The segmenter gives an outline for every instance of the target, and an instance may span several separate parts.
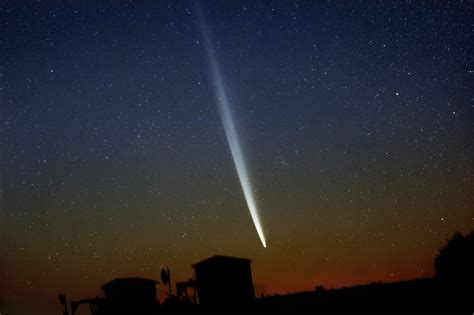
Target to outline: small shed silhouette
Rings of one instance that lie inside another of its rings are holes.
[[[251,261],[250,259],[216,255],[196,263],[191,266],[195,269],[196,281],[196,286],[200,305],[204,307],[226,306],[227,307],[243,307],[252,304],[255,298],[251,269]]]
[[[107,309],[113,312],[124,313],[128,312],[145,314],[155,311],[159,304],[156,293],[156,287],[157,281],[143,278],[117,278],[107,283],[102,286],[105,296],[105,300],[107,305]]]

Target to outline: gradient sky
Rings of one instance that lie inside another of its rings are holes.
[[[1,201],[0,224],[0,312],[7,314],[60,314],[56,295],[62,291],[75,300],[100,294],[99,286],[115,277],[140,276],[159,280],[160,266],[170,266],[173,279],[185,280],[192,276],[191,264],[215,254],[252,258],[255,290],[267,294],[312,290],[318,284],[331,287],[432,276],[433,260],[440,246],[455,231],[467,232],[473,228],[474,83],[473,3],[455,1],[351,3],[318,1],[202,1],[200,7],[205,15],[249,168],[267,242],[266,250],[260,243],[245,202],[214,97],[214,86],[194,2],[82,3],[7,1],[0,4]]]

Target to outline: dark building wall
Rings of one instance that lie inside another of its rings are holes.
[[[253,303],[255,297],[251,271],[250,260],[238,258],[221,256],[215,256],[194,265],[196,276],[197,287],[200,304],[205,307],[220,306],[244,306]]]
[[[152,280],[137,278],[123,278],[121,279],[116,279],[106,284],[102,287],[104,291],[105,299],[108,309],[116,311],[120,310],[123,311],[140,311],[153,310],[159,304],[156,295],[156,282]]]

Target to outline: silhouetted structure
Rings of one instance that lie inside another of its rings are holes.
[[[114,314],[150,314],[156,311],[159,304],[156,293],[156,287],[157,281],[143,278],[118,278],[107,283],[102,286],[105,296],[107,313]]]
[[[196,278],[196,286],[200,305],[205,308],[215,308],[240,309],[245,308],[253,304],[255,297],[251,269],[251,260],[243,258],[239,258],[226,256],[213,256],[209,258],[192,265],[195,270]]]
[[[76,301],[71,301],[71,309],[72,315],[75,315],[75,313],[80,305],[84,304],[88,304],[90,309],[91,315],[100,315],[104,313],[105,314],[106,309],[104,308],[104,304],[105,300],[103,298],[95,297],[97,298],[84,299]],[[100,311],[103,310],[103,312]]]
[[[183,301],[192,303],[197,304],[197,302],[196,281],[192,279],[187,280],[189,281],[182,281],[176,282],[176,284],[177,298],[178,298]],[[189,294],[189,289],[193,290],[192,295]]]
[[[89,304],[92,315],[112,315],[124,314],[151,315],[160,312],[190,312],[211,310],[230,311],[285,311],[292,313],[299,311],[315,311],[320,312],[337,311],[373,311],[377,312],[394,311],[467,312],[471,315],[474,308],[474,289],[474,231],[467,235],[455,234],[440,251],[435,261],[435,277],[387,283],[374,283],[338,289],[326,289],[319,285],[313,291],[303,292],[281,296],[277,295],[255,299],[250,259],[225,256],[214,256],[193,264],[196,278],[176,283],[176,295],[170,295],[160,306],[156,296],[156,281],[142,278],[121,278],[110,281],[102,286],[105,296],[75,301],[71,301],[71,313],[74,315],[78,306],[82,304]],[[59,299],[61,305],[67,306],[66,294],[60,294]],[[169,284],[169,271],[161,273]],[[67,307],[64,307],[63,314],[67,314]],[[196,288],[199,303],[196,302]],[[188,289],[193,289],[189,295]]]
[[[167,285],[168,287],[168,297],[169,299],[172,295],[172,288],[171,277],[169,268],[162,268],[161,271],[161,278],[163,285]]]
[[[63,314],[63,315],[67,315],[69,314],[67,306],[67,298],[65,294],[64,293],[60,293],[58,297],[61,305],[64,307]]]

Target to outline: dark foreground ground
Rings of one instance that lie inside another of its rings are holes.
[[[274,296],[257,299],[255,309],[263,311],[312,311],[317,312],[344,311],[400,312],[404,311],[427,312],[455,312],[459,311],[473,314],[474,308],[474,295],[473,287],[451,287],[447,284],[443,285],[433,279],[418,279],[393,283],[374,283],[366,285],[330,290],[322,289],[310,292],[305,292],[281,296]]]
[[[193,305],[165,303],[160,307],[160,312],[171,312],[175,311],[190,312],[196,311],[201,312],[282,312],[286,313],[299,312],[321,313],[348,312],[398,313],[402,312],[457,313],[474,314],[474,294],[473,287],[451,287],[445,284],[441,284],[434,279],[429,278],[390,283],[374,283],[367,285],[336,289],[326,290],[322,288],[314,291],[285,295],[281,295],[257,298],[254,304],[245,307],[233,305],[217,305],[212,308],[206,308]]]

